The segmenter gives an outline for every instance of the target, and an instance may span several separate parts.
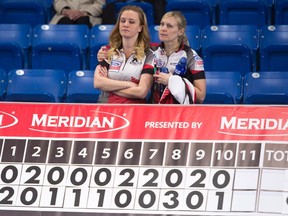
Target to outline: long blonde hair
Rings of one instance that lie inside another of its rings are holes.
[[[119,30],[120,19],[123,12],[128,10],[133,11],[137,13],[140,21],[140,26],[142,26],[142,31],[139,33],[136,44],[134,49],[135,53],[135,57],[140,60],[144,58],[145,56],[145,52],[148,48],[149,50],[150,41],[150,37],[148,29],[147,19],[145,14],[141,7],[140,7],[133,5],[127,5],[122,8],[119,13],[117,21],[110,35],[109,40],[110,48],[108,51],[108,59],[111,59],[111,56],[115,54],[118,55],[117,49],[120,49],[122,46],[122,37]]]
[[[189,46],[189,42],[186,35],[185,31],[186,31],[187,22],[185,17],[182,12],[178,11],[168,11],[170,12],[166,12],[162,18],[162,19],[168,17],[174,17],[177,21],[177,25],[180,30],[184,29],[183,30],[183,34],[178,37],[178,40],[181,45],[183,43]]]

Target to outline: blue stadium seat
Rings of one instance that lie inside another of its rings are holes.
[[[95,25],[91,30],[90,46],[89,61],[89,68],[90,70],[94,70],[98,63],[97,57],[97,53],[99,50],[101,46],[106,45],[109,43],[109,37],[114,25]]]
[[[186,28],[186,35],[189,41],[189,46],[195,50],[199,55],[201,51],[201,44],[202,32],[201,28],[197,25],[187,25]],[[159,29],[159,25],[151,25],[149,26],[149,30],[151,41],[152,42],[158,43],[160,42],[158,34]]]
[[[69,103],[97,103],[101,92],[99,89],[94,88],[94,70],[85,70],[79,71],[75,70],[77,71],[71,71],[68,75],[67,91],[66,102]]]
[[[3,101],[6,93],[7,85],[7,72],[5,70],[1,69],[0,70],[0,101]]]
[[[276,0],[262,0],[265,5],[267,9],[268,17],[268,24],[272,24],[274,21],[273,22],[274,16],[273,18],[274,14],[273,16],[274,10],[274,5]]]
[[[159,32],[159,25],[149,25],[149,31],[150,39],[152,43],[160,43],[158,32]]]
[[[259,38],[258,27],[251,25],[221,25],[217,26],[206,27],[203,31],[202,44],[202,55],[204,62],[205,70],[224,71],[238,71],[242,73],[242,75],[247,72],[256,70],[257,59],[257,55],[259,48]]]
[[[0,3],[0,23],[15,24],[28,24],[32,26],[33,27],[38,24],[43,24],[47,23],[46,9],[45,8],[44,4],[39,0],[1,0]]]
[[[277,25],[288,25],[288,0],[275,0],[274,5],[274,24]]]
[[[47,22],[47,25],[55,13],[54,6],[53,7],[54,0],[40,0],[43,4],[45,8],[46,12]]]
[[[48,25],[38,25],[34,27],[34,31],[33,36],[32,45],[31,68],[36,69],[60,69],[64,70],[68,73],[72,70],[81,70],[87,68],[87,63],[88,51],[90,40],[90,29],[85,25],[55,25],[52,24]]]
[[[267,71],[255,72],[247,73],[244,78],[243,103],[246,104],[288,104],[288,70],[286,71]]]
[[[220,0],[219,5],[219,15],[218,13],[219,19],[218,24],[221,25],[256,25],[259,29],[263,25],[271,24],[269,22],[269,14],[270,14],[268,5],[267,5],[265,0]]]
[[[206,87],[207,85],[206,93],[206,97],[204,101],[204,104],[241,104],[243,95],[242,94],[242,88],[243,88],[242,84],[243,78],[239,72],[235,71],[205,71],[206,79]]]
[[[67,77],[66,72],[62,70],[36,69],[24,69],[22,70],[11,70],[8,74],[8,80],[7,93],[5,97],[5,101],[30,102],[63,102],[66,94],[67,81]]]
[[[177,0],[171,1],[172,0],[168,1],[167,0],[166,11],[181,11],[184,15],[189,25],[197,25],[202,29],[207,26],[215,24],[215,15],[216,1],[218,0],[209,0],[211,1],[205,0]]]
[[[260,53],[260,71],[286,71],[288,67],[288,25],[277,25],[275,26],[263,26],[263,27],[260,32],[260,43],[259,47]]]
[[[4,69],[8,72],[12,69],[24,68],[28,68],[29,64],[29,51],[31,47],[32,29],[30,25],[26,24],[0,24],[0,33],[1,31],[0,38],[0,67]]]
[[[126,6],[127,5],[136,5],[142,8],[146,15],[148,25],[154,24],[154,10],[152,4],[142,1],[128,1],[124,2],[116,2],[115,5],[115,9],[116,13],[115,16],[117,17],[122,7]]]

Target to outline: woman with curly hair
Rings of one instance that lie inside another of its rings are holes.
[[[103,92],[108,93],[108,103],[146,103],[146,97],[153,83],[153,53],[149,47],[150,39],[148,31],[148,26],[146,16],[144,12],[139,6],[130,5],[122,8],[120,12],[114,28],[109,38],[109,45],[106,46],[108,57],[100,62],[95,70],[94,81],[94,87],[99,89]],[[101,97],[103,103],[103,97]]]

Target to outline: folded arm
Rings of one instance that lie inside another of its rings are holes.
[[[95,70],[94,75],[94,88],[96,88],[100,89],[104,91],[109,91],[109,92],[126,89],[128,88],[137,86],[137,84],[129,81],[125,81],[115,80],[108,78],[107,73],[107,68],[100,65],[98,65]]]
[[[140,81],[138,85],[133,87],[128,88],[116,91],[113,91],[114,94],[128,98],[136,98],[145,99],[149,92],[152,86],[153,82],[153,78],[151,74],[142,74],[140,78]]]

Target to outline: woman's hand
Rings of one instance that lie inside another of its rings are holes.
[[[97,54],[97,59],[99,63],[101,61],[108,58],[107,51],[107,47],[106,46],[102,46],[99,50]]]
[[[100,65],[99,64],[96,68],[96,70],[99,74],[99,76],[104,77],[108,77],[108,72],[107,68]]]
[[[154,74],[153,77],[156,78],[156,82],[160,84],[166,85],[167,87],[169,78],[172,74],[170,73],[165,73],[159,72],[158,74]]]
[[[62,12],[63,15],[69,17],[69,19],[74,20],[75,20],[81,17],[89,15],[88,14],[88,13],[84,11],[77,10],[67,9],[63,9]]]

